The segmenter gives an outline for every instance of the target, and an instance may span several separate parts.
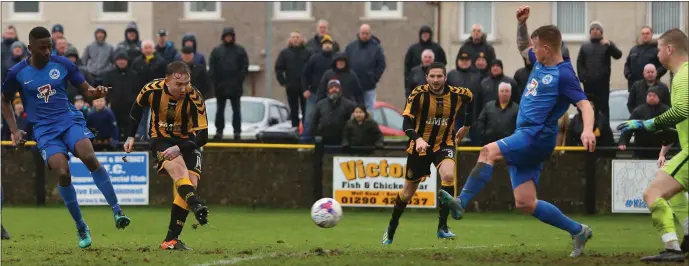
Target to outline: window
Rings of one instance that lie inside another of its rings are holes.
[[[367,18],[402,18],[402,2],[392,1],[376,1],[374,2],[365,2],[365,14]]]
[[[490,40],[494,39],[494,6],[492,2],[461,2],[461,14],[463,14],[459,20],[460,22],[460,39],[463,41],[471,36],[473,26],[477,24],[482,26],[482,31],[487,37]]]
[[[654,33],[654,38],[656,38],[666,31],[673,28],[678,28],[684,31],[684,26],[683,19],[685,10],[687,7],[681,2],[649,2],[648,20],[648,24],[652,27]]]
[[[100,2],[98,5],[98,9],[99,19],[104,20],[131,20],[131,15],[130,11],[129,2],[125,1],[117,1],[115,2]]]
[[[387,124],[383,116],[382,110],[380,109],[374,109],[372,113],[373,113],[373,117],[374,121],[380,125],[387,126]]]
[[[282,1],[280,2],[274,2],[274,18],[281,19],[311,19],[311,2],[287,1]]]
[[[14,2],[10,2],[10,20],[37,20],[41,19],[41,3],[37,1],[18,1]]]
[[[280,108],[280,113],[282,118],[281,121],[286,121],[290,120],[290,113],[288,109],[286,107],[282,106]]]
[[[562,33],[563,40],[587,40],[589,20],[588,22],[587,2],[558,2],[553,4],[553,21]]]
[[[404,119],[402,115],[390,108],[382,107],[382,111],[385,116],[387,124],[388,127],[394,129],[402,130],[403,128],[403,121]]]
[[[280,113],[278,107],[274,105],[271,105],[269,111],[269,120],[268,122],[273,119],[279,123],[283,121],[280,116]]]
[[[196,1],[194,2],[184,2],[185,8],[185,18],[194,20],[215,19],[220,19],[220,3],[213,1]]]

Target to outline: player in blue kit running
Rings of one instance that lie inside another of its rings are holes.
[[[586,243],[592,236],[592,230],[587,226],[576,222],[567,217],[556,206],[536,198],[536,189],[544,160],[550,157],[555,147],[558,131],[558,120],[567,110],[570,104],[575,104],[582,112],[584,128],[581,138],[583,144],[590,151],[595,150],[595,137],[593,132],[594,112],[581,87],[569,58],[563,58],[560,50],[562,41],[560,31],[553,25],[543,26],[535,30],[529,39],[526,23],[531,9],[527,6],[522,6],[517,10],[518,28],[518,46],[523,55],[534,66],[520,103],[516,131],[510,136],[484,146],[480,153],[477,165],[472,170],[459,197],[456,198],[440,189],[440,202],[449,205],[453,219],[461,219],[464,211],[471,199],[490,181],[495,160],[504,159],[509,169],[516,207],[546,223],[568,232],[574,240],[574,249],[569,256],[576,257],[582,255]]]
[[[28,115],[28,121],[33,128],[37,146],[49,168],[56,173],[59,179],[59,191],[76,225],[78,231],[79,247],[84,248],[89,247],[92,241],[89,228],[82,217],[78,202],[75,188],[71,183],[71,176],[68,163],[68,152],[72,153],[84,163],[91,173],[95,184],[105,197],[113,211],[116,228],[123,229],[130,224],[130,220],[123,212],[118,203],[112,183],[108,174],[98,161],[90,141],[94,136],[87,128],[83,114],[72,105],[67,96],[66,87],[68,81],[82,89],[87,96],[93,99],[105,97],[108,89],[101,86],[94,88],[88,84],[74,63],[64,57],[51,55],[51,34],[45,27],[34,27],[29,34],[29,48],[31,56],[12,67],[9,71],[2,87],[2,114],[9,126],[14,144],[21,145],[25,142],[24,138],[26,133],[18,129],[10,101],[18,91]]]

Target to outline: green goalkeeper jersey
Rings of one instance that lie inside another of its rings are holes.
[[[671,86],[671,108],[666,112],[655,118],[654,122],[656,126],[667,126],[676,125],[681,148],[684,151],[689,151],[689,79],[689,62],[685,62],[675,74]]]

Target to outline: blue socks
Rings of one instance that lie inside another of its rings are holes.
[[[109,176],[106,170],[101,166],[99,169],[91,173],[95,184],[104,196],[109,205],[111,206],[114,213],[121,211],[114,189]]]
[[[568,217],[563,214],[558,208],[551,204],[545,201],[539,200],[534,211],[533,216],[537,218],[543,222],[568,232],[573,236],[579,234],[582,230],[582,225],[572,220]]]
[[[493,166],[488,164],[479,162],[475,166],[472,170],[467,181],[464,186],[459,196],[463,208],[466,209],[468,204],[474,196],[483,189],[487,183],[491,180],[492,174]]]
[[[83,219],[77,199],[76,191],[72,183],[66,187],[58,186],[59,192],[62,197],[67,208],[76,224],[78,231],[82,231],[86,228],[86,224]]]

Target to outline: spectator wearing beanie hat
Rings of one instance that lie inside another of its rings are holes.
[[[82,61],[87,70],[94,76],[94,82],[98,85],[102,84],[105,74],[114,68],[112,60],[115,53],[115,48],[106,42],[107,32],[103,27],[96,27],[94,34],[94,41],[85,48],[82,58]]]
[[[318,91],[318,86],[325,72],[332,67],[333,57],[333,42],[331,36],[327,34],[321,38],[322,49],[320,53],[313,54],[306,63],[302,73],[303,95],[306,100],[305,111],[305,117],[303,121],[304,130],[301,139],[302,142],[307,142],[312,139],[311,130],[311,119],[313,115],[313,111],[318,101],[317,95]]]
[[[601,110],[606,117],[609,117],[609,104],[608,102],[610,90],[611,62],[611,57],[616,60],[621,58],[622,52],[617,48],[613,42],[603,38],[603,25],[597,21],[593,21],[590,25],[590,42],[582,45],[578,54],[577,61],[577,71],[579,79],[583,84],[585,93],[594,95],[600,100],[596,110]]]
[[[498,100],[499,83],[510,83],[512,90],[511,100],[516,103],[520,103],[522,88],[519,88],[515,80],[508,76],[504,75],[503,68],[503,62],[499,59],[495,59],[489,64],[490,71],[490,75],[482,80],[480,88],[474,96],[474,101],[475,105],[474,114],[477,117],[481,112],[484,105],[488,102]]]
[[[103,85],[110,88],[106,99],[109,103],[114,114],[121,137],[120,139],[126,139],[125,135],[129,125],[129,111],[137,96],[141,89],[143,81],[139,80],[139,75],[133,69],[129,67],[130,62],[126,51],[120,51],[115,56],[115,67],[104,75]]]
[[[64,27],[60,24],[54,24],[51,31],[52,45],[52,49],[55,50],[56,48],[56,44],[58,39],[65,38],[64,33]],[[76,49],[72,44],[68,42],[68,49],[72,48]]]
[[[317,103],[314,109],[311,126],[311,131],[313,135],[322,137],[325,145],[340,145],[342,142],[342,138],[346,122],[349,120],[355,105],[353,102],[341,96],[341,83],[337,80],[332,80],[328,82],[328,96]]]
[[[631,113],[629,119],[640,120],[644,120],[651,119],[660,115],[670,108],[668,105],[663,104],[660,100],[660,96],[663,92],[658,87],[654,86],[647,90],[645,103],[638,106]],[[649,132],[641,131],[637,132],[627,131],[619,138],[619,148],[624,151],[633,135],[635,139],[634,144],[635,147],[653,147],[657,148],[663,145],[663,139],[658,137],[655,132]],[[658,158],[658,151],[636,151],[632,154],[635,158],[648,159],[654,159]]]

